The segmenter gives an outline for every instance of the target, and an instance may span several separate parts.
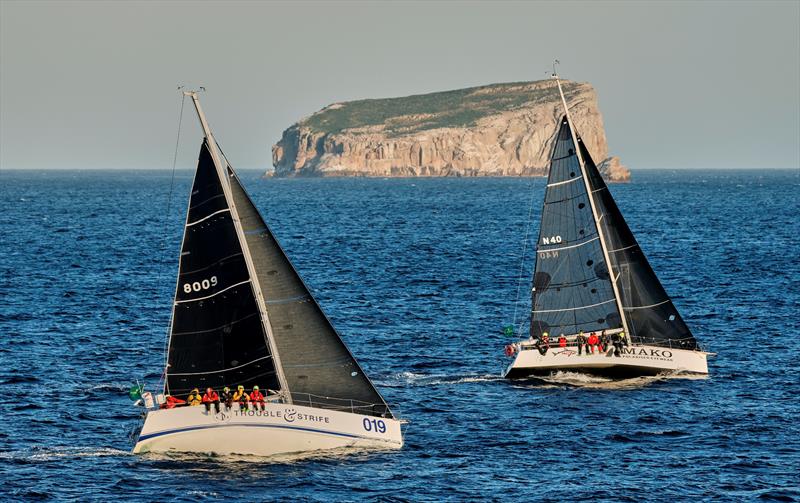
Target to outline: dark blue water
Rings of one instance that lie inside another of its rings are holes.
[[[611,188],[658,274],[701,343],[719,355],[710,362],[711,378],[699,380],[653,379],[616,383],[571,376],[549,382],[510,383],[497,378],[503,363],[501,326],[514,320],[521,257],[531,199],[534,207],[531,235],[535,235],[544,179],[261,180],[256,173],[243,173],[244,182],[295,263],[369,375],[409,422],[404,450],[279,463],[199,456],[173,459],[131,456],[129,434],[139,421],[125,391],[136,377],[154,385],[160,375],[190,172],[178,172],[170,212],[166,215],[171,176],[160,172],[1,172],[0,255],[0,473],[5,500],[275,500],[316,501],[495,500],[590,501],[759,500],[800,500],[800,294],[798,173],[785,171],[636,172],[634,183]],[[523,284],[516,322],[527,312],[527,284]],[[531,265],[521,268],[526,282]]]

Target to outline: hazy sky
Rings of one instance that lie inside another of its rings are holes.
[[[215,134],[233,164],[241,169],[271,167],[271,147],[290,124],[332,102],[373,97],[401,96],[491,83],[542,79],[553,58],[559,58],[563,78],[590,82],[597,89],[611,152],[632,168],[800,167],[800,1],[612,2],[296,2],[18,1],[0,0],[0,168],[171,168],[180,99],[175,89],[179,83],[206,86],[202,101]],[[201,137],[195,114],[187,108],[178,167],[193,167]]]

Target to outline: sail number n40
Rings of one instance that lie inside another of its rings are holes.
[[[182,286],[185,293],[199,292],[210,288],[218,284],[218,280],[216,276],[212,276],[211,278],[205,279],[191,283],[186,283]]]
[[[369,432],[371,431],[375,431],[379,433],[386,433],[386,425],[383,420],[377,419],[363,418],[363,426],[365,430]]]
[[[563,238],[559,235],[555,235],[557,236],[543,237],[542,238],[542,244],[546,245],[553,244],[561,243]]]

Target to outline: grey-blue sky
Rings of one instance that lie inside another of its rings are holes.
[[[170,168],[178,107],[177,84],[204,85],[209,91],[201,98],[215,132],[231,161],[240,168],[267,168],[270,164],[270,147],[290,124],[332,102],[363,98],[400,96],[490,83],[542,79],[553,58],[560,58],[562,77],[593,83],[598,92],[611,152],[632,168],[799,167],[800,159],[800,1],[615,2],[290,2],[57,2],[0,0],[0,168]],[[186,114],[179,166],[191,167],[201,138],[194,114]]]

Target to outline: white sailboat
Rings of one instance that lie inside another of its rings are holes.
[[[243,385],[248,392],[255,386],[272,391],[262,409],[241,408],[235,402],[229,411],[223,403],[220,412],[200,406],[185,406],[166,409],[149,408],[133,452],[193,452],[266,456],[341,448],[398,449],[403,445],[401,424],[352,355],[295,270],[218,147],[201,108],[196,91],[184,91],[193,102],[205,136],[200,152],[187,213],[172,317],[165,374],[164,395],[186,396],[193,388],[222,390]]]
[[[553,73],[565,112],[554,142],[542,214],[533,281],[530,338],[506,346],[506,354],[513,359],[504,372],[506,378],[521,378],[533,375],[545,375],[558,371],[572,371],[615,376],[651,375],[667,372],[675,373],[708,374],[707,352],[702,351],[653,271],[618,208],[588,151],[573,125],[559,77]],[[580,339],[588,339],[593,334],[619,340],[617,346],[594,347],[590,353]]]

